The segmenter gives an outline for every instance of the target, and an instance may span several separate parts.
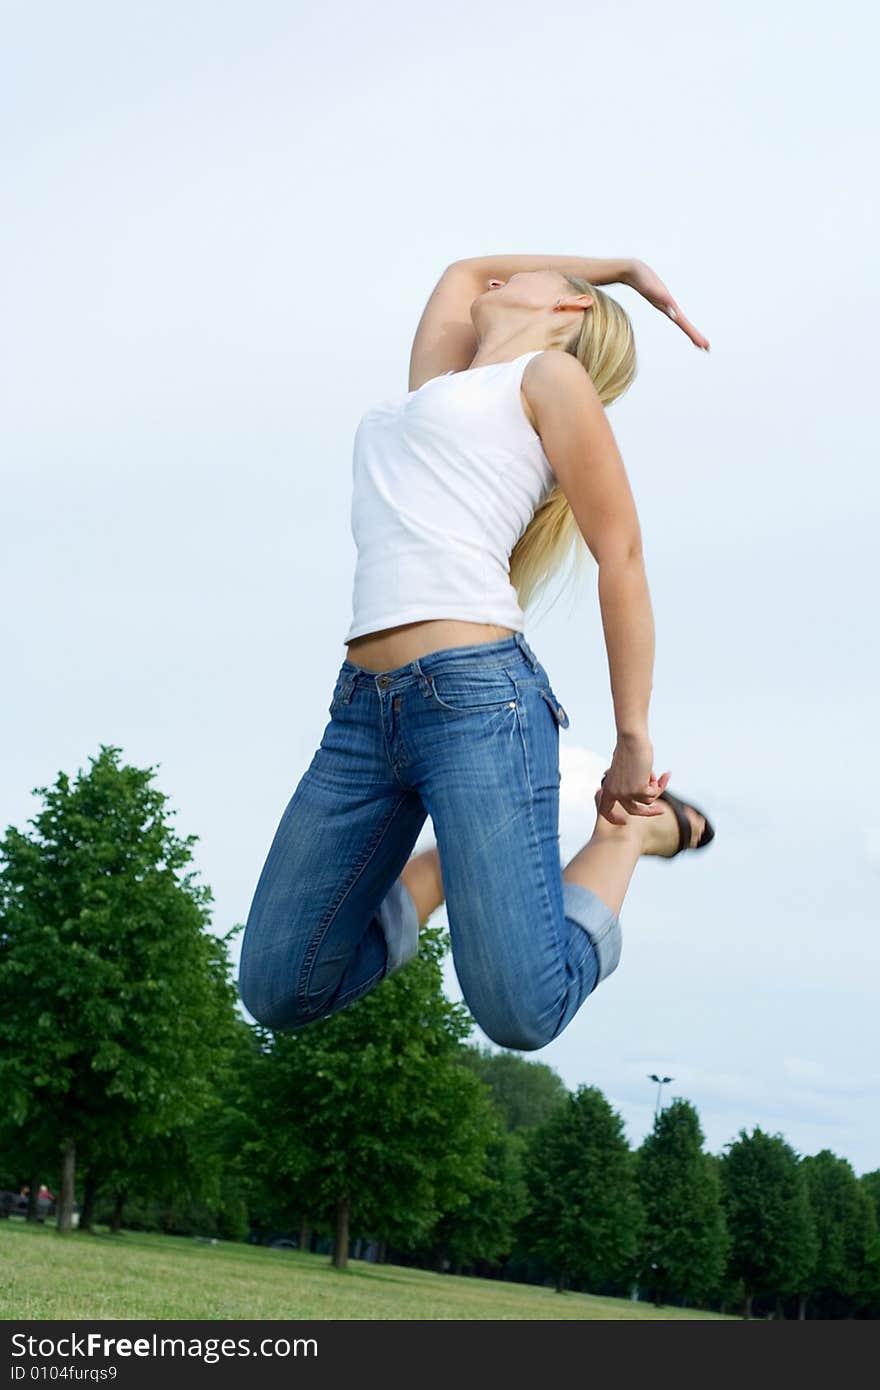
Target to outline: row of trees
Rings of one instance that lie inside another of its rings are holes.
[[[744,1132],[718,1157],[706,1153],[697,1113],[685,1099],[672,1102],[637,1152],[628,1147],[620,1117],[594,1086],[570,1093],[550,1067],[470,1045],[471,1018],[441,989],[445,934],[427,928],[416,960],[349,1009],[295,1033],[273,1033],[247,1023],[238,1011],[227,937],[208,932],[211,896],[191,871],[193,837],[178,838],[152,772],[119,764],[119,749],[104,746],[86,774],[36,790],[44,800],[28,834],[9,827],[0,848],[0,1185],[60,1183],[58,1230],[68,1232],[77,1194],[82,1232],[99,1219],[243,1239],[296,1231],[302,1246],[327,1236],[335,1265],[344,1269],[353,1240],[372,1242],[380,1259],[625,1295],[637,1286],[654,1300],[809,1316],[880,1315],[879,1172],[858,1179],[848,1163],[827,1151],[802,1160],[779,1135]]]
[[[557,1274],[557,1288],[573,1273],[589,1288],[619,1280],[621,1271],[630,1269],[655,1301],[721,1307],[739,1304],[750,1317],[756,1297],[765,1311],[806,1317],[808,1301],[816,1317],[880,1316],[879,1172],[858,1179],[847,1161],[827,1151],[801,1159],[781,1135],[745,1131],[718,1157],[705,1153],[697,1111],[686,1100],[676,1100],[656,1118],[653,1130],[635,1154],[629,1154],[618,1117],[595,1088],[581,1088],[535,1136],[528,1169],[533,1245]]]

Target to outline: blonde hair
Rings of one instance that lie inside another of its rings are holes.
[[[575,293],[591,296],[593,303],[584,312],[579,330],[561,350],[575,356],[588,374],[605,408],[628,389],[637,375],[637,361],[633,328],[630,318],[618,302],[599,288],[579,277],[565,276]],[[537,510],[514,547],[510,559],[510,578],[523,610],[562,568],[574,546],[574,573],[580,572],[589,551],[566,498],[557,484]]]

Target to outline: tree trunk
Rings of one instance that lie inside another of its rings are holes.
[[[68,1137],[61,1143],[62,1163],[60,1193],[57,1211],[57,1229],[60,1234],[65,1234],[71,1231],[74,1200],[75,1166],[75,1139]]]
[[[307,1219],[303,1218],[301,1221],[298,1239],[298,1249],[309,1251],[311,1246],[312,1229]]]
[[[86,1177],[84,1187],[83,1203],[80,1215],[79,1226],[80,1230],[91,1232],[95,1201],[98,1189],[97,1177],[90,1172]]]
[[[116,1192],[114,1200],[114,1204],[110,1224],[110,1229],[111,1233],[116,1234],[120,1233],[122,1225],[122,1220],[124,1205],[127,1195],[123,1192]]]
[[[387,1253],[387,1243],[384,1239],[379,1241],[377,1252],[376,1261],[378,1263],[383,1263],[386,1261]]]
[[[803,1294],[798,1294],[797,1315],[798,1320],[805,1320],[806,1318],[807,1295]]]
[[[743,1315],[744,1319],[750,1319],[752,1314],[753,1293],[749,1292],[745,1294],[744,1302]]]
[[[555,1290],[557,1293],[561,1293],[565,1291],[567,1283],[567,1275],[565,1270],[561,1270],[557,1271]]]
[[[332,1263],[337,1270],[346,1270],[348,1260],[349,1228],[350,1204],[348,1194],[339,1197],[337,1204],[336,1227]]]
[[[27,1222],[38,1222],[38,1200],[40,1184],[40,1178],[38,1173],[30,1178],[29,1183],[28,1201],[26,1218]]]
[[[777,1320],[785,1320],[785,1312],[783,1300],[779,1295],[776,1299],[775,1316]]]

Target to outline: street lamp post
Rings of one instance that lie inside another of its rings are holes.
[[[657,1098],[655,1110],[655,1119],[658,1117],[662,1108],[662,1086],[671,1082],[675,1079],[670,1076],[661,1076],[651,1073],[648,1077],[650,1081],[657,1083]]]

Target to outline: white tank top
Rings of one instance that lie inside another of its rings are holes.
[[[421,620],[447,618],[494,624],[522,631],[525,618],[509,575],[510,552],[557,481],[538,437],[523,409],[520,394],[522,373],[537,349],[509,361],[447,373],[400,397],[383,401],[361,416],[353,446],[351,527],[357,550],[353,588],[352,619],[344,641],[379,630]]]

